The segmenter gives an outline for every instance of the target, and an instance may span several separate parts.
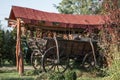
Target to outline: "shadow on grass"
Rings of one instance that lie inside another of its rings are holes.
[[[89,70],[81,65],[82,64],[81,61],[72,60],[69,67],[72,69],[81,70],[79,71],[89,72]]]
[[[87,74],[90,78],[90,76],[93,77],[93,76],[96,77],[105,77],[106,75],[105,69],[104,71],[102,68],[95,66],[91,66],[87,67],[83,66],[81,62],[79,61],[72,60],[74,61],[71,62],[70,69],[76,70],[80,77],[81,76],[83,75],[83,76]]]

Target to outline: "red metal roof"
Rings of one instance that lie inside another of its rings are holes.
[[[93,25],[98,26],[104,24],[105,21],[104,20],[102,15],[81,15],[65,14],[53,13],[41,11],[33,9],[23,7],[13,6],[12,7],[11,12],[9,18],[10,19],[22,18],[23,19],[25,23],[31,23],[31,22],[35,24],[38,24],[39,21],[44,21],[49,24],[46,25],[51,26],[53,25],[50,23],[56,22],[60,23],[61,27],[65,27],[69,25],[69,27],[77,28],[81,26],[82,25]]]

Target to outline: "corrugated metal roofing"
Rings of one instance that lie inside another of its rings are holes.
[[[70,25],[68,26],[71,27],[78,27],[82,25],[100,25],[104,24],[104,20],[102,15],[79,15],[65,14],[53,13],[41,11],[33,9],[23,7],[13,6],[12,7],[11,12],[9,18],[11,19],[22,18],[26,24],[27,23],[35,22],[36,24],[40,21],[44,21],[50,23],[48,24],[49,26],[51,21],[51,23],[53,22],[57,22],[61,24],[63,26],[61,27],[65,27],[66,26],[62,24]]]

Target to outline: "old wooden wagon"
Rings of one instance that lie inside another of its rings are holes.
[[[47,38],[47,42],[48,41],[46,45],[47,48],[43,56],[42,60],[42,64],[43,70],[47,72],[48,71],[52,71],[52,70],[60,72],[64,72],[68,67],[71,59],[73,60],[77,60],[82,63],[78,63],[81,64],[83,66],[87,65],[88,67],[93,66],[97,65],[96,64],[96,57],[98,56],[99,52],[97,50],[97,42],[92,40],[89,38],[87,38],[83,39],[83,38],[80,40],[72,40],[56,39],[58,38],[54,39],[51,39]]]
[[[96,65],[97,60],[99,53],[97,46],[97,40],[94,40],[93,37],[90,37],[77,39],[70,38],[66,39],[59,37],[61,36],[56,36],[59,34],[63,36],[63,34],[72,35],[74,34],[93,33],[97,34],[99,30],[100,29],[101,29],[104,23],[104,21],[103,16],[99,15],[77,15],[65,14],[51,13],[23,7],[13,6],[11,10],[10,16],[9,19],[9,26],[17,27],[17,34],[16,53],[17,67],[20,72],[24,72],[23,71],[23,67],[21,67],[23,64],[23,58],[21,53],[21,49],[20,42],[21,44],[20,38],[23,36],[27,38],[29,45],[33,45],[34,44],[36,46],[32,46],[33,52],[31,56],[31,60],[33,64],[34,68],[37,68],[36,60],[37,61],[41,62],[38,64],[42,64],[43,70],[47,72],[48,71],[54,70],[56,71],[63,72],[67,69],[70,59],[76,59],[80,61],[84,65],[88,63],[90,64],[88,65]],[[48,33],[46,37],[46,32],[50,32],[49,31],[53,33],[51,36],[50,34],[48,39]],[[33,42],[33,43],[30,42],[34,41]]]
[[[29,46],[31,46],[33,50],[32,54],[31,55],[31,62],[34,68],[36,69],[40,69],[42,67],[45,72],[53,70],[57,71],[58,70],[59,72],[63,72],[69,67],[67,66],[71,67],[70,66],[69,64],[71,59],[74,60],[75,60],[79,61],[82,66],[92,67],[96,65],[97,64],[96,59],[96,58],[100,56],[99,51],[99,49],[97,45],[97,40],[87,37],[88,38],[81,38],[77,39],[79,38],[73,39],[65,39],[61,37],[54,36],[53,38],[47,37],[41,38],[43,39],[36,40],[29,42]]]

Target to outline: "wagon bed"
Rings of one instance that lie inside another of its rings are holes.
[[[96,61],[95,58],[98,53],[97,48],[97,41],[95,40],[93,40],[89,38],[83,38],[79,40],[67,40],[59,38],[56,38],[57,44],[57,46],[54,38],[45,38],[43,39],[47,40],[45,53],[44,54],[42,60],[43,71],[44,70],[46,72],[50,71],[51,69],[55,69],[57,65],[57,69],[59,72],[61,68],[60,66],[64,67],[63,68],[61,72],[64,72],[67,68],[69,65],[69,60],[72,59],[76,59],[80,60],[80,61],[84,66],[85,62],[89,63],[89,65],[95,65]],[[57,48],[58,46],[58,50],[57,52]]]
[[[72,56],[76,57],[75,56],[85,55],[87,53],[91,52],[92,50],[90,42],[90,38],[82,38],[79,40],[67,40],[59,38],[57,38],[58,44],[59,47],[63,49],[64,49],[64,54],[69,54],[71,58]],[[47,40],[47,44],[46,45],[47,49],[51,47],[52,46],[56,46],[55,42],[53,38],[44,38]],[[97,50],[97,40],[93,40],[92,38],[92,43],[94,47],[95,53]]]

